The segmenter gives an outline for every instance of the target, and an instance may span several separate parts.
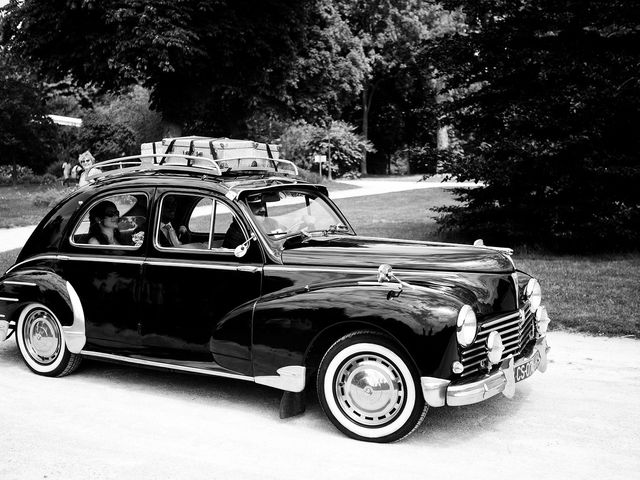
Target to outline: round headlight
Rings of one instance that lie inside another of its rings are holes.
[[[530,302],[531,311],[535,313],[540,306],[542,298],[541,295],[541,287],[536,279],[530,279],[527,285],[525,290],[525,294]]]
[[[502,341],[501,336],[498,331],[494,331],[489,334],[487,341],[487,352],[488,360],[494,365],[500,362],[502,355],[504,351],[504,346]]]
[[[475,339],[477,331],[477,320],[472,308],[468,305],[464,305],[459,312],[457,320],[457,334],[456,332],[458,343],[462,346],[469,346]]]

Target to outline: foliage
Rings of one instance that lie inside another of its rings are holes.
[[[361,98],[353,114],[360,115],[364,139],[374,138],[377,147],[388,154],[406,145],[421,145],[434,139],[436,119],[433,113],[436,94],[428,67],[430,60],[422,55],[424,49],[442,35],[459,27],[460,21],[457,14],[443,10],[439,3],[416,0],[338,0],[339,8],[353,35],[361,43],[364,54],[365,75],[362,81]],[[362,158],[361,171],[367,173],[366,155]],[[430,125],[423,129],[425,121]]]
[[[0,165],[0,185],[4,186],[9,185],[52,185],[57,182],[57,178],[49,173],[45,173],[44,175],[36,175],[31,168],[20,165],[16,165],[15,172],[16,173],[15,182],[13,176],[14,170],[13,166],[5,165]]]
[[[8,55],[4,49],[0,49],[0,152],[0,164],[14,166],[13,175],[13,183],[17,182],[17,165],[21,164],[41,172],[52,157],[51,150],[46,146],[54,142],[55,132],[52,123],[46,115],[41,85],[24,69]]]
[[[509,1],[448,1],[452,5],[465,7],[469,28],[464,35],[452,35],[429,53],[447,78],[450,88],[467,92],[448,104],[447,112],[462,136],[463,156],[452,158],[447,170],[461,180],[480,180],[485,187],[458,192],[467,205],[442,209],[441,226],[469,231],[490,241],[526,243],[566,249],[636,248],[640,241],[640,137],[636,134],[640,119],[640,28],[640,11],[634,2],[600,0],[588,2],[530,0]]]
[[[113,94],[107,95],[98,102],[95,106],[95,110],[106,117],[114,124],[123,126],[130,129],[134,137],[133,142],[139,147],[141,143],[156,141],[162,138],[163,134],[162,118],[160,114],[149,109],[149,92],[141,86],[135,86],[117,95]]]
[[[329,146],[332,171],[337,176],[358,170],[364,151],[373,151],[373,146],[359,135],[355,133],[355,127],[340,121],[331,123],[330,129],[320,127],[301,122],[292,125],[284,132],[281,138],[283,156],[294,161],[303,168],[309,170],[319,168],[313,162],[315,155],[329,155]],[[327,164],[323,164],[323,170],[328,168]]]
[[[135,132],[130,128],[124,124],[114,123],[111,117],[106,114],[99,111],[94,111],[83,117],[83,124],[80,130],[78,139],[79,145],[81,151],[90,150],[93,156],[99,161],[122,156],[138,154],[140,150],[140,146],[136,143]]]
[[[184,125],[185,133],[210,132],[216,135],[241,135],[246,132],[246,120],[256,111],[270,112],[274,117],[288,119],[300,112],[321,116],[338,100],[357,87],[361,66],[347,31],[331,12],[332,2],[316,0],[233,0],[206,1],[198,0],[133,0],[126,2],[83,0],[48,0],[10,1],[2,22],[2,42],[35,65],[52,81],[61,81],[70,77],[80,84],[92,83],[104,90],[115,91],[139,82],[151,92],[152,106],[163,114],[165,121]],[[302,59],[301,52],[309,52],[309,57]]]

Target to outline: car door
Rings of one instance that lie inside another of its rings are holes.
[[[70,236],[60,251],[59,263],[63,276],[77,292],[84,312],[87,342],[84,350],[125,354],[137,351],[141,347],[139,333],[141,313],[139,301],[142,267],[145,256],[148,207],[153,189],[137,189],[133,190],[121,190],[96,197],[87,203],[73,227]],[[114,227],[112,234],[117,244],[104,243],[101,234],[97,234],[100,240],[96,240],[95,232],[100,232],[103,222]],[[105,221],[102,211],[106,204],[110,218]]]
[[[263,260],[260,247],[256,241],[251,241],[246,255],[239,259],[224,238],[240,228],[241,240],[248,238],[249,226],[241,219],[241,212],[222,196],[209,193],[182,191],[161,191],[158,196],[155,209],[152,247],[143,267],[143,301],[146,313],[143,320],[142,339],[145,354],[156,359],[204,369],[227,370],[247,375],[251,373],[250,348],[253,307],[260,294]]]

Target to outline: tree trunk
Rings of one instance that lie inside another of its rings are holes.
[[[366,142],[368,139],[368,118],[370,102],[369,93],[366,85],[362,94],[363,107],[362,130],[362,134]],[[366,146],[363,146],[363,153],[360,168],[360,172],[363,174],[367,174],[367,155]]]
[[[16,160],[14,160],[12,166],[12,172],[11,176],[12,178],[12,185],[15,187],[17,185],[18,175],[18,171],[17,164]]]

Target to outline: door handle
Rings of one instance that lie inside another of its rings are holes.
[[[243,272],[248,272],[253,273],[258,272],[260,268],[255,266],[239,266],[235,269],[238,271]]]

